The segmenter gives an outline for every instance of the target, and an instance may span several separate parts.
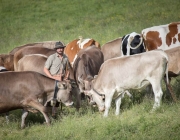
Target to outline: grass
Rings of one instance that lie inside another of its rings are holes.
[[[10,124],[2,123],[0,128],[1,132],[0,136],[3,139],[18,139],[20,140],[25,138],[30,140],[33,139],[52,139],[56,140],[63,139],[82,140],[87,139],[99,140],[104,139],[110,140],[121,139],[162,139],[166,140],[171,139],[180,139],[179,125],[180,105],[179,103],[175,104],[163,104],[156,112],[152,113],[149,112],[152,106],[152,101],[145,99],[141,104],[137,104],[133,105],[128,109],[122,110],[122,114],[119,116],[114,116],[114,109],[112,107],[108,118],[103,118],[101,114],[96,111],[92,113],[90,109],[86,110],[86,114],[80,114],[83,112],[72,112],[65,107],[63,111],[57,120],[52,120],[52,125],[48,127],[44,125],[37,122],[33,122],[29,123],[29,126],[22,130],[19,127],[19,122],[16,120],[12,121]],[[38,116],[43,120],[41,115]]]
[[[75,39],[80,35],[86,38],[93,38],[98,41],[101,45],[109,41],[134,31],[140,33],[142,29],[158,25],[167,24],[171,22],[179,21],[180,17],[179,12],[180,14],[180,0],[153,0],[149,1],[141,0],[131,0],[127,1],[121,0],[98,0],[85,1],[83,0],[60,0],[62,1],[56,0],[15,0],[0,0],[0,45],[0,53],[7,53],[16,47],[25,44],[36,42],[58,40],[62,41],[66,44]],[[0,116],[0,140],[11,140],[16,139],[20,140],[25,138],[28,140],[54,139],[53,140],[65,139],[80,140],[88,139],[86,140],[117,140],[115,139],[142,140],[171,139],[176,140],[180,139],[180,118],[180,102],[175,103],[168,101],[164,98],[163,99],[161,107],[154,113],[149,113],[153,104],[153,100],[146,99],[143,91],[136,92],[132,91],[135,98],[131,101],[127,98],[124,99],[121,107],[121,115],[117,116],[114,115],[115,108],[113,103],[108,118],[103,118],[101,113],[97,112],[97,108],[93,109],[84,105],[78,114],[74,108],[66,108],[64,107],[57,120],[52,120],[52,125],[49,127],[43,124],[44,119],[41,114],[30,114],[27,119],[27,127],[21,131],[20,126],[21,110],[12,111],[10,115],[10,123],[7,124],[4,116]],[[173,88],[179,101],[179,83],[178,78],[172,80]]]

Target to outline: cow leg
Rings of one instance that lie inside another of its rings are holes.
[[[156,82],[152,83],[153,93],[154,91],[155,102],[153,106],[153,110],[154,110],[158,107],[160,106],[161,99],[163,94],[162,90],[161,85],[160,83],[154,83]]]
[[[119,115],[120,114],[120,105],[121,105],[121,101],[124,96],[124,95],[126,93],[126,94],[129,94],[128,96],[130,96],[130,99],[132,95],[128,91],[126,91],[122,93],[122,92],[120,96],[117,97],[115,101],[115,104],[116,104],[116,111],[115,111],[115,115]],[[131,95],[131,96],[130,96]]]
[[[6,121],[8,125],[9,122],[9,112],[6,112],[5,115]]]
[[[153,98],[153,94],[154,94],[152,90],[152,85],[150,83],[149,86],[148,84],[146,88],[147,94],[147,98],[152,99]]]
[[[50,124],[50,120],[47,114],[48,112],[46,107],[45,107],[37,101],[33,101],[32,99],[32,101],[28,103],[28,105],[40,111],[43,115],[45,119],[47,124],[49,125]]]
[[[170,84],[171,79],[169,77],[169,83],[167,83],[166,77],[164,77],[164,81],[166,85],[167,92],[167,96],[170,97],[171,96],[174,102],[177,102],[177,99],[174,92],[173,91],[172,86]]]
[[[128,91],[126,90],[125,92],[129,97],[131,100],[133,98],[132,94]]]
[[[24,108],[22,113],[21,120],[21,127],[22,129],[25,128],[25,120],[29,112],[26,110]]]
[[[107,117],[108,115],[109,110],[111,105],[112,100],[114,91],[110,91],[112,92],[108,92],[111,94],[107,94],[105,97],[105,106],[104,117]]]

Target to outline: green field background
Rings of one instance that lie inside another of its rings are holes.
[[[66,44],[82,35],[85,38],[92,38],[99,42],[101,46],[107,42],[131,32],[141,33],[144,28],[180,21],[180,0],[95,0],[11,0],[0,0],[0,54],[8,53],[14,48],[26,44],[36,42],[60,40]],[[59,117],[55,120],[51,118],[53,124],[49,127],[43,124],[44,119],[41,114],[30,114],[27,119],[27,128],[20,130],[21,112],[20,110],[10,112],[10,121],[7,125],[4,115],[0,116],[0,140],[87,140],[170,140],[180,140],[180,108],[179,97],[180,93],[179,82],[179,78],[172,79],[173,88],[178,99],[178,103],[163,99],[160,109],[153,113],[150,113],[154,100],[148,99],[141,95],[145,95],[144,91],[132,92],[134,96],[134,100],[130,100],[127,96],[123,101],[121,109],[121,115],[117,116],[114,115],[115,107],[113,102],[108,118],[103,118],[101,113],[98,112],[97,108],[92,108],[84,102],[82,107],[79,112],[72,108],[63,107],[63,110],[59,112]],[[163,88],[164,93],[167,91]]]

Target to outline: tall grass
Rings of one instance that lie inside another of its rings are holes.
[[[93,0],[89,1],[81,0],[18,0],[0,0],[0,53],[7,53],[15,47],[28,43],[55,40],[60,40],[67,44],[81,35],[85,38],[93,38],[98,41],[101,45],[109,41],[134,31],[140,33],[142,29],[157,25],[166,24],[172,22],[179,21],[180,17],[180,0],[152,0],[148,1],[142,0],[130,0],[126,1],[122,0]],[[59,117],[55,120],[51,118],[53,124],[49,127],[43,125],[44,117],[40,114],[30,114],[27,119],[27,127],[23,130],[20,129],[20,125],[21,111],[19,110],[10,112],[10,123],[7,124],[4,116],[0,116],[0,140],[16,139],[20,140],[23,139],[32,140],[51,139],[56,140],[63,139],[82,140],[86,139],[97,140],[107,140],[126,139],[130,140],[143,139],[151,140],[160,139],[167,140],[171,139],[178,140],[180,137],[180,118],[180,103],[174,103],[167,101],[164,97],[160,109],[153,113],[149,113],[153,104],[153,100],[146,99],[143,95],[145,95],[144,90],[137,92],[132,91],[135,98],[131,101],[127,96],[123,101],[121,108],[121,115],[117,116],[114,115],[115,107],[113,103],[108,118],[103,118],[101,113],[97,112],[97,108],[93,108],[83,105],[78,114],[74,108],[67,108],[63,107],[63,111],[59,113]],[[174,90],[179,100],[179,85],[178,78],[172,80]],[[165,94],[165,88],[163,90]]]

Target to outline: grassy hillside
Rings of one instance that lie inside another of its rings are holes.
[[[101,43],[101,45],[109,41],[134,31],[140,33],[142,29],[152,26],[166,24],[171,22],[180,21],[180,0],[151,0],[147,1],[143,0],[90,0],[92,1],[79,0],[0,0],[0,45],[0,53],[7,53],[15,47],[28,43],[55,40],[61,40],[66,44],[81,35],[85,38],[93,38]],[[160,139],[167,140],[171,139],[176,140],[180,139],[180,103],[174,103],[163,98],[162,106],[155,112],[151,114],[150,111],[154,101],[143,97],[144,93],[141,92],[135,95],[133,101],[126,97],[123,101],[121,109],[123,114],[116,116],[114,115],[115,105],[113,104],[108,118],[103,118],[101,113],[97,112],[97,108],[93,109],[84,105],[78,114],[74,108],[67,108],[63,107],[63,111],[59,113],[59,116],[57,120],[52,120],[52,125],[48,127],[42,124],[44,120],[41,114],[31,114],[27,119],[27,127],[23,130],[20,129],[21,110],[14,111],[10,113],[10,123],[7,124],[4,116],[0,116],[0,140],[20,140],[25,138],[28,140],[57,140],[61,139],[76,140],[115,140],[119,139],[130,140],[153,140]],[[180,100],[180,90],[178,78],[172,80],[174,92]],[[165,94],[165,88],[163,90]]]
[[[140,33],[142,29],[156,25],[166,24],[175,21],[179,21],[180,17],[179,12],[180,0],[160,0],[162,1],[154,0],[149,1],[135,0],[137,1],[131,0],[127,1],[121,0],[110,0],[112,1],[104,0],[93,0],[89,1],[77,0],[69,1],[71,0],[30,0],[18,0],[14,1],[10,0],[0,0],[0,32],[1,30],[0,39],[0,53],[5,53],[9,52],[13,48],[25,44],[33,42],[47,41],[52,40],[60,40],[67,44],[69,42],[77,38],[80,34],[85,38],[93,38],[98,41],[99,41],[101,45],[111,40],[124,35],[131,32],[135,31]]]

